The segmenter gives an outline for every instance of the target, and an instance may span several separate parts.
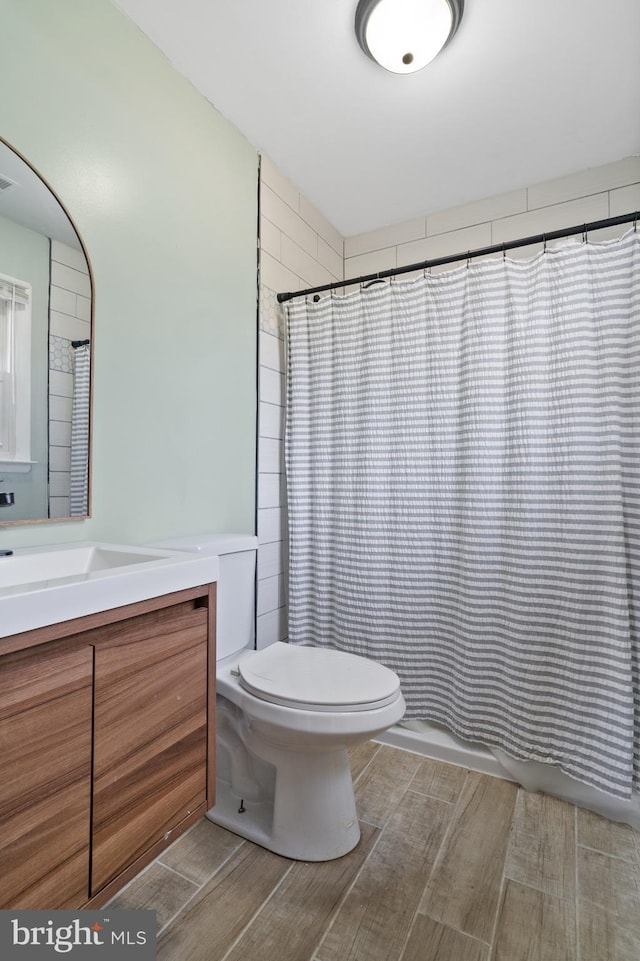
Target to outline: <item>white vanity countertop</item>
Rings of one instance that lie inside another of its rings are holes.
[[[0,639],[37,628],[217,581],[219,569],[218,557],[159,548],[133,547],[95,542],[78,542],[37,548],[14,549],[12,556],[0,557]]]

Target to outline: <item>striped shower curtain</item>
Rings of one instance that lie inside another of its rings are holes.
[[[90,343],[84,343],[74,348],[74,371],[71,434],[70,512],[70,516],[87,516],[89,508],[88,500],[89,494],[89,441],[90,419]]]
[[[640,467],[640,235],[633,231],[620,240],[550,249],[529,260],[478,261],[444,273],[372,285],[349,294],[287,305],[287,386],[286,459],[290,537],[290,641],[336,648],[375,658],[399,673],[410,717],[442,722],[460,736],[500,747],[514,757],[557,764],[564,772],[615,796],[629,797],[640,777],[640,708],[638,634]]]

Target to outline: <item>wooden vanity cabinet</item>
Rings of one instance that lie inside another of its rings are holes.
[[[94,766],[91,892],[92,896],[206,801],[207,725],[207,610],[191,601],[133,618],[92,632],[88,638],[95,651],[94,684]]]
[[[204,585],[0,640],[0,908],[79,908],[103,904],[215,802],[215,585]]]
[[[86,899],[89,870],[90,832],[92,680],[93,654],[91,647],[56,642],[39,647],[37,657],[32,650],[17,652],[0,657],[0,755],[2,766],[0,785],[0,908],[79,907]]]

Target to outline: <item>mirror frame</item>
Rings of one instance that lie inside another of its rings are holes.
[[[93,269],[86,246],[73,218],[57,193],[50,185],[37,168],[6,138],[0,135],[0,143],[10,150],[29,168],[55,200],[68,220],[76,235],[86,261],[89,278],[91,295],[90,314],[90,338],[91,342],[90,359],[89,412],[88,475],[87,514],[59,517],[31,518],[16,520],[2,520],[0,514],[0,527],[39,524],[45,524],[83,521],[92,517],[93,445],[93,423],[95,324],[95,282]]]

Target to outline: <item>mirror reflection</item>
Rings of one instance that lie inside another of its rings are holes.
[[[92,277],[83,246],[68,215],[44,180],[0,137],[0,524],[85,517],[89,515],[90,420],[92,312]]]

